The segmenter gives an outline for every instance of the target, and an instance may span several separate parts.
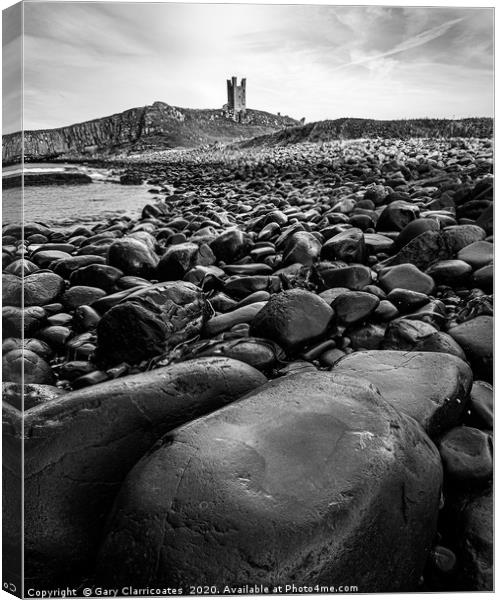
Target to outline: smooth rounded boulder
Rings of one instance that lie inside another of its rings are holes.
[[[286,350],[292,351],[305,344],[319,339],[326,334],[333,316],[333,310],[322,298],[308,291],[300,289],[293,289],[272,296],[265,306],[256,314],[252,321],[251,328],[252,335],[273,340]]]
[[[37,581],[57,583],[66,575],[76,576],[91,565],[101,536],[104,520],[123,479],[131,468],[162,434],[182,424],[233,401],[266,381],[261,373],[247,364],[232,359],[211,357],[198,359],[136,375],[131,375],[67,394],[24,412],[25,500],[25,545],[27,576]],[[9,448],[17,446],[23,433],[21,413],[12,409],[4,421],[4,443],[9,456]],[[5,485],[20,486],[19,482],[7,480]],[[16,519],[15,514],[7,514],[6,518]]]
[[[335,373],[342,373],[357,378],[364,378],[371,382],[391,405],[399,411],[417,420],[432,438],[458,425],[467,407],[468,399],[472,384],[472,372],[466,362],[453,355],[433,352],[407,352],[387,350],[355,352],[340,359],[333,368]]]
[[[119,269],[126,275],[144,277],[149,277],[153,275],[159,261],[158,257],[153,250],[146,245],[146,243],[132,237],[128,237],[114,241],[108,249],[107,260],[108,264]]]
[[[115,503],[108,530],[97,561],[97,581],[111,585],[158,586],[263,584],[274,585],[303,581],[310,585],[355,581],[360,592],[413,590],[422,572],[435,533],[442,475],[441,464],[437,450],[416,422],[393,409],[368,382],[325,372],[304,372],[267,383],[236,403],[167,434],[153,452],[143,458],[128,476]]]

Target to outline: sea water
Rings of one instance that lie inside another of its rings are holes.
[[[64,228],[74,224],[92,225],[104,221],[113,216],[124,215],[135,217],[139,216],[145,204],[153,202],[155,196],[147,190],[151,188],[147,184],[130,186],[112,182],[111,172],[68,165],[59,165],[39,163],[26,165],[30,172],[58,170],[70,170],[84,172],[92,177],[92,183],[71,185],[30,185],[24,187],[24,222],[39,221],[54,228]],[[9,188],[2,191],[2,223],[20,222],[20,188]],[[7,167],[4,171],[4,175],[15,173],[19,167]]]

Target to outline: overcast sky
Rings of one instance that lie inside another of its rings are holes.
[[[345,116],[379,118],[493,116],[493,9],[263,5],[225,5],[41,2],[25,2],[25,41],[24,46],[25,88],[24,123],[26,129],[57,127],[107,115],[160,100],[176,106],[195,108],[220,108],[226,101],[226,78],[232,75],[247,77],[247,106],[311,121]],[[4,49],[4,61],[10,61],[9,47],[17,42],[11,38]],[[7,130],[14,130],[8,113],[3,120]],[[8,82],[9,64],[4,65]]]

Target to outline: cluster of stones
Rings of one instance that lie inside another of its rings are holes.
[[[137,221],[121,216],[94,227],[59,231],[37,222],[3,227],[3,305],[4,438],[8,456],[25,436],[25,550],[27,574],[41,584],[84,577],[109,585],[280,584],[297,581],[312,584],[351,583],[361,591],[487,589],[492,588],[492,304],[493,278],[492,153],[489,141],[419,142],[403,143],[374,142],[269,149],[206,160],[196,151],[168,164],[144,164],[139,168],[157,196]],[[11,467],[6,476],[13,490],[20,475]],[[6,501],[13,520],[19,498]]]

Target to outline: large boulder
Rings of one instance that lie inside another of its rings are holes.
[[[328,240],[323,246],[321,252],[321,258],[325,260],[340,261],[344,261],[347,263],[363,263],[366,257],[366,249],[363,232],[358,228],[352,228],[339,233]]]
[[[97,347],[95,359],[97,364],[103,366],[111,366],[123,362],[134,364],[164,353],[178,344],[200,333],[205,314],[205,304],[201,291],[191,283],[179,282],[166,282],[146,287],[141,287],[136,291],[126,296],[124,300],[107,311],[99,322],[97,329]]]
[[[319,339],[326,334],[333,316],[333,310],[324,300],[315,294],[301,289],[294,289],[273,295],[267,303],[255,316],[252,322],[251,329],[252,335],[273,340],[285,349],[292,351],[307,343]]]
[[[157,449],[139,462],[126,479],[115,504],[106,537],[99,553],[97,582],[109,585],[166,586],[258,584],[272,586],[303,582],[310,586],[354,581],[362,592],[384,592],[415,589],[435,533],[442,474],[438,451],[415,421],[397,413],[366,381],[318,371],[291,375],[264,385],[235,404],[185,426],[164,437]]]
[[[371,382],[391,405],[399,411],[416,419],[426,431],[433,438],[459,424],[466,409],[469,395],[472,385],[472,373],[467,363],[457,357],[448,354],[431,352],[407,352],[386,350],[355,352],[342,358],[334,366],[334,373],[342,373],[357,378],[364,378]]]
[[[262,374],[247,364],[227,358],[202,358],[136,375],[132,375],[66,394],[25,412],[23,433],[21,413],[13,410],[4,416],[4,444],[8,455],[24,434],[25,479],[24,498],[26,576],[44,582],[55,584],[67,576],[74,579],[93,562],[107,513],[123,479],[131,468],[163,433],[226,404],[267,381]],[[8,504],[6,519],[15,519],[17,506]],[[6,485],[20,489],[20,483],[7,475]]]
[[[21,307],[23,297],[24,307],[33,306],[42,306],[52,302],[62,293],[64,286],[64,280],[58,275],[48,271],[37,271],[23,277],[7,273],[2,274],[3,301],[5,305]]]

